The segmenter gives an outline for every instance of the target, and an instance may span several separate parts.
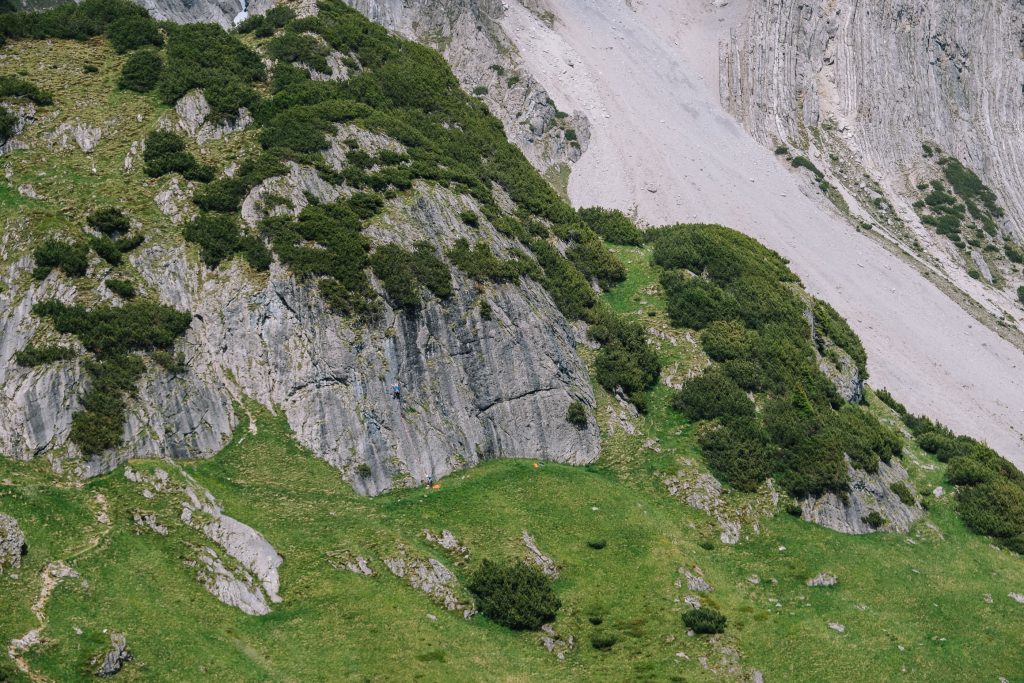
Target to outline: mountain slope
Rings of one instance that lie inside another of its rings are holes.
[[[570,209],[512,145],[480,101],[466,94],[438,54],[389,35],[338,2],[278,6],[228,32],[214,25],[159,24],[123,0],[89,0],[43,15],[0,15],[0,130],[4,137],[0,413],[5,439],[0,449],[0,679],[81,680],[110,675],[126,680],[519,679],[877,680],[903,675],[939,680],[1019,675],[1024,663],[1011,643],[1021,628],[1024,475],[986,446],[914,414],[864,383],[870,361],[857,335],[830,305],[811,296],[777,252],[720,225],[686,224],[642,231],[621,212]],[[501,612],[543,598],[543,623]],[[509,577],[529,577],[528,590],[489,593]]]
[[[543,4],[552,23],[511,2],[501,22],[530,70],[564,108],[582,112],[593,122],[589,150],[574,167],[568,193],[579,205],[600,204],[628,210],[652,224],[700,220],[727,224],[762,240],[788,258],[811,291],[833,303],[864,339],[876,384],[890,389],[914,411],[930,414],[959,430],[985,440],[1019,464],[1023,456],[1018,418],[1024,410],[1020,350],[981,324],[943,292],[947,290],[972,312],[982,307],[991,312],[977,314],[1005,331],[991,316],[1001,317],[1007,304],[986,293],[978,282],[965,276],[953,282],[970,290],[967,297],[950,288],[944,274],[913,255],[897,258],[888,239],[855,230],[813,184],[770,151],[753,142],[724,110],[719,98],[718,43],[728,39],[730,29],[741,25],[751,4],[734,2],[720,7],[708,3],[620,2],[579,3],[554,0]],[[771,32],[754,35],[769,50]],[[764,75],[757,82],[766,86],[775,81]]]

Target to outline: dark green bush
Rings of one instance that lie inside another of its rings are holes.
[[[481,241],[471,247],[466,239],[460,238],[448,252],[451,262],[473,280],[482,281],[503,281],[514,280],[531,272],[531,267],[525,256],[508,260],[502,259],[494,255],[489,244]]]
[[[824,335],[849,354],[856,364],[863,380],[867,378],[867,355],[859,338],[849,325],[846,320],[839,315],[832,306],[822,300],[815,300],[813,311],[814,313],[815,324]]]
[[[34,367],[60,361],[73,359],[78,355],[72,348],[56,345],[47,345],[37,346],[30,344],[15,354],[15,362],[22,367]]]
[[[152,49],[142,49],[130,55],[124,64],[118,84],[121,89],[134,91],[140,93],[146,93],[152,91],[159,81],[163,71],[164,65],[163,59],[157,51]]]
[[[254,270],[265,270],[269,267],[271,259],[269,251],[260,239],[254,236],[242,234],[238,217],[234,215],[217,213],[202,213],[185,226],[183,233],[184,239],[199,245],[201,258],[208,267],[215,269],[222,262],[230,258],[237,253],[243,254]]]
[[[656,384],[660,374],[660,362],[655,351],[647,343],[643,324],[625,319],[606,308],[595,311],[590,330],[591,336],[602,345],[595,360],[595,373],[598,383],[608,391],[613,392],[620,388],[639,409],[645,409],[646,403],[644,392]]]
[[[578,401],[574,401],[568,406],[566,417],[566,421],[580,429],[586,428],[588,421],[586,410],[582,402]]]
[[[711,368],[699,376],[686,380],[681,388],[672,399],[672,407],[694,421],[721,418],[754,416],[754,405],[747,395],[728,375],[716,368]]]
[[[587,226],[603,239],[614,244],[639,246],[643,244],[645,239],[643,232],[638,229],[632,220],[619,210],[614,210],[597,207],[578,209],[578,216]]]
[[[582,240],[568,249],[566,255],[581,273],[589,279],[595,280],[603,290],[608,290],[626,279],[626,269],[616,256],[606,249],[596,237],[591,236]]]
[[[821,181],[824,177],[823,173],[816,167],[816,165],[807,158],[803,156],[796,156],[791,161],[791,166],[798,168],[804,168],[812,172],[818,181]]]
[[[136,297],[137,293],[135,286],[129,280],[115,279],[108,279],[105,283],[108,289],[123,299],[132,299]]]
[[[110,207],[98,210],[90,214],[87,218],[87,224],[96,231],[100,232],[109,237],[117,236],[128,232],[131,227],[130,221],[123,213],[120,209]]]
[[[331,70],[327,60],[329,49],[311,36],[290,31],[286,31],[267,43],[265,47],[268,55],[274,60],[292,63],[296,62],[301,63],[321,73],[330,73]]]
[[[998,473],[981,460],[977,458],[968,456],[961,456],[950,459],[946,474],[946,479],[950,484],[959,485],[975,485],[992,481],[998,477]]]
[[[607,546],[607,542],[603,539],[597,540],[591,540],[587,542],[588,547],[595,550],[602,550]]]
[[[131,16],[140,17],[148,19],[148,14],[139,6],[126,0],[83,0],[83,2],[61,5],[44,12],[22,12],[0,15],[0,44],[3,38],[62,39],[84,40],[104,33],[113,22]]]
[[[876,529],[885,525],[888,521],[877,511],[871,511],[868,515],[864,516],[861,521],[872,528]]]
[[[916,499],[913,493],[907,485],[902,481],[898,481],[893,483],[889,486],[890,490],[896,495],[903,504],[912,507],[916,504]]]
[[[1024,533],[1024,491],[1018,486],[1006,480],[1000,479],[965,488],[958,495],[958,510],[965,523],[974,531],[999,538],[1008,538]]]
[[[473,210],[464,210],[459,213],[459,219],[465,224],[474,228],[479,226],[479,217]]]
[[[749,358],[751,352],[752,340],[756,334],[748,330],[738,321],[728,320],[716,320],[707,326],[703,331],[700,338],[702,347],[711,359],[717,361],[723,361]]]
[[[122,436],[124,417],[127,407],[127,398],[133,391],[138,380],[144,372],[144,364],[137,355],[124,355],[99,361],[90,361],[85,364],[86,371],[90,378],[90,386],[81,398],[82,410],[73,415],[70,438],[87,456],[96,455],[119,444]]]
[[[90,239],[89,243],[90,247],[105,261],[111,266],[116,267],[120,265],[123,259],[123,255],[116,242],[107,237],[97,237]]]
[[[180,375],[186,373],[188,368],[186,359],[184,354],[180,352],[176,353],[165,350],[155,350],[150,352],[150,358],[158,365],[172,375]]]
[[[115,50],[121,54],[149,45],[161,48],[164,42],[163,36],[160,32],[156,21],[149,17],[136,14],[131,14],[114,20],[107,28],[107,36]]]
[[[698,634],[715,634],[724,633],[727,623],[727,618],[717,610],[711,607],[701,607],[683,613],[682,618],[686,627]]]
[[[157,87],[159,95],[164,103],[171,105],[193,88],[202,88],[211,110],[211,119],[218,120],[234,117],[241,107],[254,108],[259,98],[250,84],[265,79],[265,69],[260,57],[232,35],[225,32],[216,24],[188,24],[168,26],[167,61]]]
[[[648,235],[654,243],[653,257],[655,264],[667,269],[685,269],[697,274],[702,274],[718,284],[726,284],[740,277],[757,277],[786,282],[794,282],[798,279],[788,268],[783,258],[754,240],[733,230],[717,225],[697,224],[671,226],[648,231]]]
[[[661,283],[666,295],[667,313],[672,323],[677,326],[701,329],[715,321],[734,317],[736,313],[736,304],[735,297],[714,283],[702,277],[687,276],[675,271],[665,271],[661,277]]]
[[[369,478],[372,474],[372,470],[367,463],[360,463],[356,468],[356,474],[361,478]]]
[[[770,476],[775,458],[774,449],[766,432],[760,422],[751,416],[723,421],[722,425],[700,431],[698,442],[710,468],[717,478],[741,491],[755,491],[766,478]]]
[[[146,174],[152,177],[157,177],[174,172],[181,173],[186,179],[208,182],[213,179],[214,171],[211,167],[199,164],[190,152],[186,151],[184,138],[170,131],[152,131],[146,138],[144,156]]]
[[[120,443],[128,397],[144,371],[144,363],[134,352],[166,350],[171,348],[177,338],[184,334],[191,322],[191,315],[157,303],[138,300],[130,301],[119,307],[104,305],[91,310],[78,306],[68,306],[58,301],[52,300],[34,305],[32,314],[50,319],[56,330],[64,334],[74,334],[96,360],[87,361],[84,368],[90,379],[87,390],[81,398],[82,410],[73,416],[70,438],[87,456],[95,455]]]
[[[75,244],[53,240],[47,240],[35,250],[34,255],[36,266],[33,274],[36,279],[44,279],[54,268],[58,268],[70,277],[80,277],[85,275],[88,269],[88,246],[80,243]]]
[[[594,649],[604,651],[609,650],[619,641],[616,635],[604,633],[594,634],[591,637],[591,644]]]
[[[485,559],[471,575],[466,585],[467,589],[474,595],[477,608],[490,619],[513,630],[534,630],[554,619],[561,605],[551,586],[551,582],[536,566],[517,561],[500,563]]]
[[[360,232],[362,226],[359,219],[346,203],[312,204],[306,206],[295,220],[289,217],[274,217],[263,221],[262,228],[269,237],[275,253],[298,277],[327,278],[318,284],[329,306],[336,312],[348,315],[369,313],[372,308],[372,292],[365,270],[369,264],[370,243]]]
[[[33,84],[17,76],[9,75],[0,75],[0,100],[18,98],[25,99],[42,106],[48,106],[53,104],[53,100],[52,95],[40,89]]]
[[[410,264],[410,254],[400,247],[392,244],[378,246],[370,258],[370,264],[375,274],[381,282],[393,307],[410,311],[415,310],[420,304],[419,284]]]

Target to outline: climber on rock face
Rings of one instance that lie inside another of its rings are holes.
[[[399,383],[395,382],[392,388],[394,397],[397,401],[401,399],[401,389]]]

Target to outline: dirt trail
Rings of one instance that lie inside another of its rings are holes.
[[[31,669],[23,653],[35,645],[43,642],[42,633],[47,624],[46,607],[55,589],[64,579],[81,577],[79,573],[72,568],[63,560],[57,560],[46,565],[40,573],[40,589],[31,609],[39,625],[18,638],[13,639],[8,646],[8,655],[22,671],[35,683],[46,683],[51,680],[42,674]],[[96,520],[102,525],[99,533],[90,537],[83,547],[64,559],[71,560],[81,556],[95,549],[108,535],[112,527],[109,515],[109,503],[103,494],[97,493],[94,498]]]
[[[718,41],[742,15],[746,3],[736,0],[721,8],[702,0],[545,0],[556,19],[552,27],[516,3],[509,3],[502,23],[531,70],[563,110],[584,112],[592,122],[592,142],[570,177],[569,194],[575,205],[601,205],[636,211],[640,218],[652,224],[686,221],[716,222],[741,230],[783,254],[811,292],[829,301],[851,322],[868,348],[873,386],[889,388],[910,410],[931,415],[958,431],[983,439],[1019,466],[1024,466],[1021,432],[1024,415],[1024,354],[978,322],[916,271],[837,217],[810,182],[751,139],[720,106],[718,94]]]

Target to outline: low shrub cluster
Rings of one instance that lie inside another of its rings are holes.
[[[506,562],[496,562],[485,559],[469,578],[466,587],[474,596],[478,610],[495,622],[514,630],[535,630],[554,620],[561,604],[548,579],[538,567],[518,561]]]
[[[717,610],[711,607],[700,607],[683,613],[682,619],[687,628],[698,634],[715,634],[724,633],[726,627],[727,621],[726,617]]]
[[[1024,555],[1024,474],[986,445],[969,437],[956,435],[950,430],[926,417],[913,415],[886,391],[877,391],[877,396],[897,413],[912,433],[922,449],[948,464],[945,475],[947,482],[958,487],[957,511],[966,525],[977,533],[993,537],[997,543]]]
[[[283,27],[289,22],[295,18],[295,11],[285,5],[277,5],[263,14],[254,14],[248,17],[236,27],[236,31],[242,34],[253,33],[258,37],[268,37],[274,34],[275,30]]]
[[[42,90],[33,84],[19,77],[12,75],[0,75],[0,100],[13,99],[24,99],[42,106],[48,106],[53,104],[53,98],[49,93]]]
[[[138,293],[133,283],[127,280],[119,279],[109,279],[104,282],[108,289],[121,298],[127,300],[134,299]]]
[[[253,110],[260,99],[251,85],[265,79],[265,68],[258,54],[247,47],[234,35],[227,33],[215,24],[168,24],[167,30],[166,62],[157,85],[158,94],[164,103],[172,105],[191,89],[202,88],[211,111],[210,116],[214,121],[234,118],[242,107]]]
[[[152,49],[142,49],[131,54],[123,65],[121,75],[118,84],[121,89],[142,93],[150,92],[155,88],[163,72],[164,63],[159,51]]]
[[[452,263],[470,278],[479,282],[488,281],[500,282],[518,280],[521,276],[538,274],[536,265],[529,257],[522,253],[516,254],[512,259],[502,259],[496,256],[487,242],[480,241],[471,246],[466,238],[460,238],[448,252],[448,256]]]
[[[578,209],[578,216],[586,225],[604,240],[614,244],[637,246],[642,245],[645,240],[643,232],[637,228],[634,222],[621,211],[595,207]]]
[[[271,254],[261,239],[252,235],[242,235],[238,215],[215,213],[202,213],[185,226],[182,234],[186,240],[197,244],[200,248],[200,257],[209,268],[214,269],[223,261],[238,253],[242,254],[254,269],[260,271],[268,269],[271,262]]]
[[[59,6],[44,12],[20,12],[0,15],[0,45],[7,39],[67,39],[83,41],[105,33],[114,24],[120,23],[121,28],[127,28],[129,20],[139,27],[144,23],[149,24],[138,31],[144,36],[152,37],[151,26],[155,27],[156,23],[143,8],[127,0],[84,0],[79,3],[71,3]],[[130,41],[135,38],[125,37]]]
[[[274,252],[297,276],[317,280],[326,301],[336,312],[347,315],[372,313],[374,309],[374,298],[366,272],[369,262],[370,242],[361,234],[362,224],[357,214],[344,200],[329,204],[308,204],[295,219],[285,216],[266,218],[261,225],[262,231],[270,240]]]
[[[415,251],[410,252],[394,244],[378,246],[370,258],[370,264],[375,274],[381,282],[394,308],[415,311],[422,301],[420,288],[425,287],[440,298],[448,298],[453,292],[451,277],[447,265],[436,255],[434,247],[428,242],[420,242],[415,245]]]
[[[794,497],[846,491],[848,485],[847,456],[853,466],[870,472],[902,453],[900,439],[864,409],[843,403],[829,379],[819,370],[818,348],[823,349],[826,338],[848,352],[862,370],[866,365],[866,355],[855,333],[829,305],[801,296],[796,279],[782,258],[748,237],[716,225],[682,225],[649,231],[654,242],[653,261],[663,268],[661,283],[666,294],[668,315],[675,325],[700,329],[702,347],[715,364],[699,376],[686,380],[672,400],[672,406],[694,421],[716,421],[699,431],[698,439],[710,467],[721,480],[741,490],[753,491],[771,475]],[[813,311],[813,327],[807,320]]]
[[[109,237],[114,237],[122,235],[130,231],[131,225],[129,220],[120,209],[110,207],[95,211],[87,217],[87,224],[93,229]]]
[[[588,421],[586,410],[584,404],[579,401],[572,401],[568,407],[566,415],[566,421],[570,424],[580,429],[586,428]]]
[[[70,438],[88,457],[120,444],[127,401],[145,368],[137,352],[170,350],[177,338],[184,334],[191,322],[191,315],[157,303],[139,300],[130,301],[119,307],[104,305],[90,310],[80,306],[69,306],[55,300],[38,303],[32,309],[33,315],[50,319],[58,333],[75,335],[94,358],[86,362],[85,369],[89,379],[88,389],[81,398],[82,410],[73,416]]]
[[[50,364],[55,362],[74,359],[78,354],[72,349],[64,346],[54,345],[47,345],[37,346],[30,344],[15,354],[15,362],[22,367],[33,367]]]
[[[169,131],[153,131],[147,135],[145,142],[145,150],[143,154],[145,165],[144,169],[146,174],[152,177],[157,177],[174,172],[181,173],[186,179],[204,182],[212,180],[215,174],[215,169],[211,166],[199,164],[193,155],[186,150],[185,141],[180,135]]]
[[[598,383],[607,390],[614,393],[620,390],[642,411],[646,408],[646,391],[656,384],[660,375],[660,362],[656,352],[647,342],[645,329],[641,323],[629,320],[602,306],[593,312],[590,329],[591,336],[602,345],[595,358],[595,373]]]
[[[82,243],[70,243],[51,239],[46,241],[34,251],[35,267],[33,275],[36,279],[43,280],[53,269],[58,268],[70,277],[80,277],[85,275],[88,269],[89,261],[89,247]]]

